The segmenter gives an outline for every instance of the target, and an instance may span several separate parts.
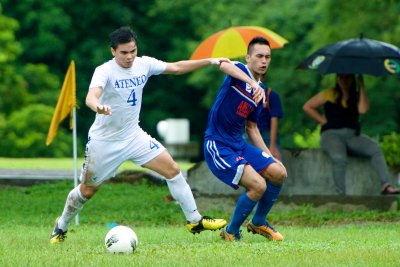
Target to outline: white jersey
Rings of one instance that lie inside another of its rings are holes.
[[[115,58],[97,67],[93,75],[89,88],[102,87],[104,92],[100,98],[100,103],[111,107],[112,115],[108,115],[96,114],[96,118],[89,131],[90,138],[96,140],[124,140],[134,138],[135,134],[139,128],[139,117],[142,101],[143,88],[151,75],[159,75],[165,71],[167,63],[151,57],[142,56],[144,57],[136,57],[131,68],[123,68],[116,63]]]

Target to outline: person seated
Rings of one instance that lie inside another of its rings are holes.
[[[354,74],[336,74],[336,84],[334,88],[325,89],[312,97],[303,105],[303,109],[306,114],[321,125],[321,136],[320,141],[321,149],[328,155],[332,162],[332,166],[333,176],[337,192],[342,195],[346,195],[345,177],[348,154],[357,156],[370,158],[372,166],[379,177],[381,184],[381,194],[399,194],[400,190],[392,186],[389,182],[390,173],[383,154],[380,148],[379,143],[362,133],[359,118],[360,114],[365,114],[368,110],[369,106],[368,99],[365,88],[363,76],[359,75],[357,79],[359,88],[357,88],[357,82]],[[323,106],[324,115],[320,113],[319,108]]]

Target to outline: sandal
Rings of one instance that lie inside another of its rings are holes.
[[[400,189],[398,189],[389,184],[386,184],[383,188],[381,192],[382,195],[389,195],[396,194],[400,194]]]

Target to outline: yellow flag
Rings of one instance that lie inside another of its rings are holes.
[[[72,60],[65,76],[61,91],[50,126],[47,137],[46,142],[47,147],[51,143],[57,134],[58,129],[61,122],[67,117],[70,112],[71,114],[71,119],[73,115],[72,111],[75,106],[76,108],[76,83],[75,64],[73,60]],[[71,120],[70,128],[72,129],[72,118]]]

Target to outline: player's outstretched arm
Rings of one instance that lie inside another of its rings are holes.
[[[218,65],[222,63],[223,62],[230,62],[230,60],[226,58],[206,58],[208,59],[194,60],[185,60],[171,63],[167,63],[167,65],[166,70],[162,73],[167,74],[173,74],[178,75],[187,73],[198,69],[209,65]]]
[[[103,92],[103,89],[100,87],[96,87],[94,88],[90,88],[88,93],[86,97],[86,101],[85,102],[87,106],[95,112],[99,114],[110,115],[112,114],[111,107],[107,105],[104,105],[100,103],[99,99]]]
[[[263,88],[257,82],[252,79],[244,72],[239,68],[237,66],[230,62],[222,62],[220,65],[220,69],[225,73],[233,77],[249,84],[250,84],[254,91],[253,90],[254,99],[258,104],[260,101],[265,99],[265,93]]]

